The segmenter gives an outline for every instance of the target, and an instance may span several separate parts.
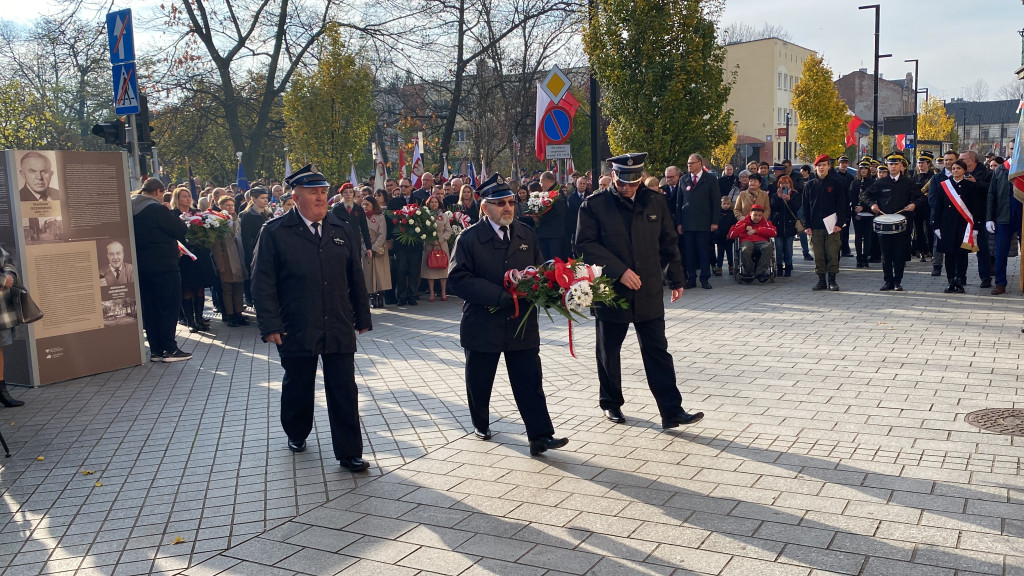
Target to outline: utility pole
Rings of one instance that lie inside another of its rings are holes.
[[[914,149],[913,158],[914,162],[913,166],[916,166],[916,161],[918,153],[918,147],[917,143],[918,135],[918,103],[917,98],[919,81],[918,80],[918,74],[919,64],[918,59],[906,59],[906,63],[912,62],[915,64],[914,79],[914,118],[913,122],[914,140]]]
[[[590,129],[591,151],[592,188],[596,190],[601,174],[600,166],[599,135],[600,120],[599,103],[599,86],[591,64],[589,78]],[[597,19],[597,0],[588,0],[588,12],[590,27],[595,26]]]
[[[874,78],[873,101],[873,115],[872,122],[873,126],[872,135],[872,157],[877,159],[878,135],[878,96],[879,90],[878,86],[879,74],[879,46],[880,24],[880,4],[860,6],[858,10],[870,9],[874,9],[875,13],[874,54]]]

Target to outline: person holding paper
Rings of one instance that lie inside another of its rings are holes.
[[[909,162],[901,153],[893,153],[885,159],[889,170],[889,176],[880,177],[866,190],[862,193],[862,202],[870,207],[870,211],[875,215],[904,213],[910,222],[913,222],[913,212],[923,201],[923,196],[913,179],[905,173]],[[903,291],[901,284],[910,247],[910,225],[904,231],[892,234],[879,234],[878,238],[882,256],[884,283],[880,291]]]
[[[807,219],[804,223],[806,227],[804,232],[810,237],[818,283],[811,289],[816,291],[823,290],[840,291],[836,279],[839,269],[841,237],[839,233],[849,222],[849,204],[847,198],[847,190],[831,169],[831,158],[826,154],[821,154],[815,159],[814,176],[808,179],[803,187],[802,210]]]

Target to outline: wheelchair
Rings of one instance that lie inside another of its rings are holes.
[[[753,258],[755,270],[760,258],[765,257],[769,258],[769,265],[768,269],[769,277],[768,282],[774,283],[777,277],[776,248],[776,238],[772,238],[768,240],[770,245],[766,252],[762,252],[760,255],[755,253]],[[733,242],[732,246],[734,267],[734,280],[738,283],[744,283],[743,279],[743,275],[747,273],[744,269],[740,252],[740,241],[737,237]],[[752,270],[748,272],[753,277],[754,270]]]

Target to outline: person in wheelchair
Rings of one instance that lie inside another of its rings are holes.
[[[751,207],[749,214],[732,226],[729,231],[728,238],[740,240],[740,279],[749,284],[756,278],[763,284],[770,279],[770,268],[774,249],[770,240],[777,236],[777,231],[772,222],[764,217],[764,208],[760,205],[756,204]]]

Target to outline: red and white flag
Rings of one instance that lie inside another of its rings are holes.
[[[479,178],[481,183],[487,181],[488,175],[485,163],[483,152],[481,152],[481,167],[480,174]]]
[[[974,220],[973,216],[962,199],[956,191],[952,184],[952,180],[946,179],[941,182],[942,187],[947,196],[967,223],[967,226],[961,247],[971,252],[975,252],[979,250],[977,243],[977,233],[974,229]]]
[[[399,178],[401,179],[406,177],[406,172],[405,159],[404,148],[399,144],[399,156],[398,160],[399,168]]]
[[[414,151],[413,160],[410,172],[411,174],[412,185],[414,189],[420,188],[422,187],[421,178],[424,173],[422,155],[423,143],[422,136],[422,132],[420,132],[416,140],[414,140]]]
[[[546,147],[552,141],[545,135],[544,126],[544,119],[547,113],[557,106],[565,109],[571,121],[580,104],[570,92],[566,92],[557,105],[549,97],[538,82],[537,89],[537,101],[535,131],[535,153],[538,159],[542,161],[546,160]]]
[[[906,147],[906,134],[897,134],[895,137],[895,145],[898,150],[904,151]]]
[[[854,146],[857,142],[857,129],[865,122],[855,114],[852,114],[852,116],[848,123],[845,143],[847,147]]]

